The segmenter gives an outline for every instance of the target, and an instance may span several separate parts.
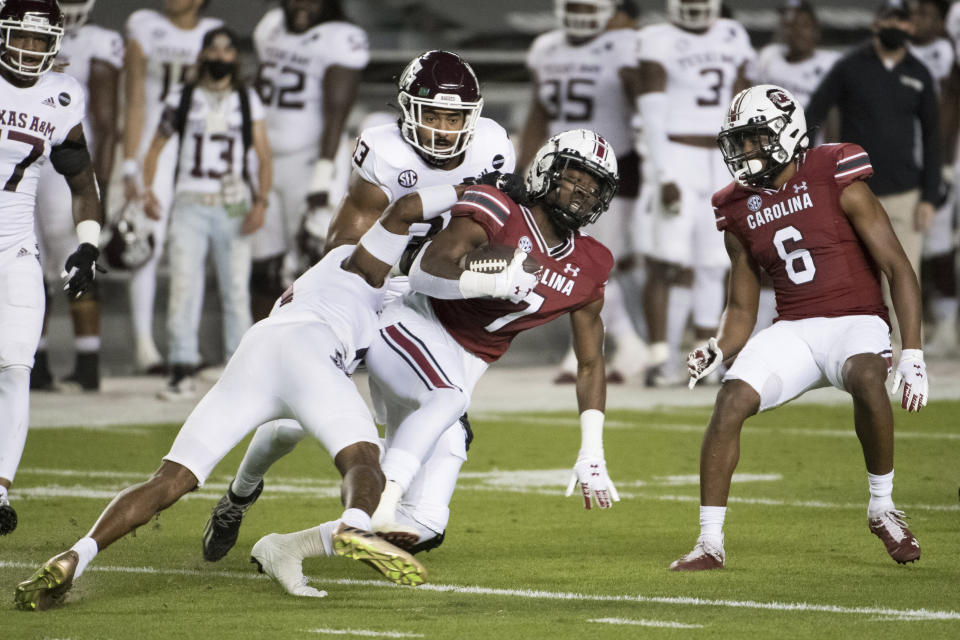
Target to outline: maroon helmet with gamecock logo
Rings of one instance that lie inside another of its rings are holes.
[[[54,59],[59,51],[64,30],[63,25],[64,19],[56,0],[7,0],[0,11],[0,65],[17,75],[23,77],[38,77],[52,68]],[[11,34],[16,32],[37,35],[45,39],[46,47],[41,51],[33,51],[17,47],[11,45]]]

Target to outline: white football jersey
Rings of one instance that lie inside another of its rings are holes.
[[[323,79],[327,69],[334,66],[363,69],[369,61],[369,46],[365,32],[353,24],[337,21],[321,23],[301,34],[292,34],[286,30],[283,9],[276,8],[267,12],[256,27],[253,36],[254,44],[260,63],[256,83],[261,99],[267,110],[268,133],[273,153],[287,154],[318,146],[323,127],[322,113]]]
[[[342,245],[331,250],[318,262],[297,279],[279,299],[269,317],[262,322],[269,324],[279,324],[318,321],[328,325],[343,343],[343,353],[355,355],[359,347],[365,349],[373,339],[386,288],[373,288],[361,276],[341,269],[341,263],[352,254],[356,245]],[[350,370],[350,362],[345,362],[346,370]]]
[[[821,49],[816,49],[810,58],[797,62],[788,62],[785,57],[787,49],[783,43],[773,43],[763,48],[758,55],[756,75],[755,81],[759,84],[772,84],[785,88],[798,99],[802,106],[808,106],[811,97],[823,79],[842,54],[836,51]]]
[[[740,67],[745,63],[752,65],[756,58],[746,30],[739,23],[729,19],[718,19],[707,31],[701,34],[685,31],[669,23],[656,24],[643,28],[639,35],[639,57],[641,61],[649,61],[661,64],[666,72],[666,92],[668,103],[666,130],[669,135],[702,135],[715,136],[721,125],[732,96],[732,90]]]
[[[908,50],[923,63],[936,81],[935,85],[939,92],[941,82],[949,76],[955,57],[953,46],[947,38],[939,38],[926,45],[916,45],[908,42]]]
[[[118,70],[123,67],[124,45],[121,35],[117,32],[86,23],[78,29],[69,31],[63,37],[60,51],[56,59],[57,64],[67,64],[63,71],[77,80],[85,90],[85,99],[89,102],[90,89],[89,85],[91,64],[93,60],[102,62]],[[83,123],[85,136],[90,148],[94,149],[94,134],[88,114]]]
[[[625,94],[619,73],[622,68],[636,66],[638,32],[633,29],[618,29],[604,32],[585,44],[571,46],[562,30],[556,30],[541,35],[533,43],[527,57],[527,65],[536,78],[539,101],[549,116],[548,136],[572,129],[584,128],[596,131],[610,143],[619,157],[631,152],[633,147],[633,137],[630,121],[635,107]]]
[[[955,54],[960,58],[960,3],[954,2],[949,9],[945,23],[945,28],[950,40],[954,43],[955,48]]]
[[[242,134],[242,115],[239,95],[235,89],[219,92],[211,92],[198,86],[192,91],[191,102],[179,149],[179,171],[176,183],[176,192],[221,193],[221,179],[228,175],[243,177],[244,153]],[[170,134],[181,97],[181,89],[176,89],[167,99],[162,125]],[[248,88],[251,122],[264,120],[264,108],[253,88]]]
[[[0,76],[0,181],[3,185],[0,194],[0,252],[31,237],[34,229],[34,214],[37,190],[42,166],[48,162],[52,147],[60,145],[74,127],[82,122],[85,114],[85,93],[83,88],[74,78],[58,72],[47,72],[31,87],[23,88],[15,87]]]
[[[175,26],[162,14],[150,9],[141,9],[132,13],[126,22],[126,37],[137,42],[143,51],[147,61],[145,83],[145,116],[140,151],[141,157],[145,152],[154,134],[162,112],[164,103],[170,92],[179,88],[186,78],[187,74],[194,66],[202,45],[202,40],[206,32],[222,25],[222,20],[215,18],[201,17],[196,27],[190,30],[184,30]]]

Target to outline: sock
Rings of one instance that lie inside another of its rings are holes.
[[[307,558],[333,555],[332,544],[332,535],[339,527],[342,520],[338,520],[327,522],[315,527],[286,535],[299,547],[301,560]]]
[[[348,526],[367,531],[371,531],[371,516],[361,509],[353,508],[348,508],[342,513],[340,520]]]
[[[714,543],[722,547],[723,543],[723,535],[722,528],[724,523],[727,507],[715,506],[700,506],[700,523],[701,529],[700,538]]]
[[[101,339],[99,335],[89,335],[85,336],[77,336],[74,341],[76,353],[95,353],[99,352],[101,344]]]
[[[894,471],[881,475],[876,475],[867,473],[868,477],[870,496],[870,500],[868,506],[868,516],[872,516],[895,508],[892,498]]]
[[[400,486],[401,494],[407,489],[421,466],[421,459],[400,448],[395,439],[393,446],[386,452],[382,465],[383,472],[387,480],[394,482]]]
[[[87,566],[96,556],[98,552],[98,546],[95,540],[89,536],[81,539],[70,548],[78,553],[79,560],[74,575],[74,579],[79,578]]]

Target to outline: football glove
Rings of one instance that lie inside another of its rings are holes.
[[[63,288],[70,296],[75,298],[80,296],[93,282],[97,271],[104,273],[106,271],[95,262],[101,253],[97,247],[89,243],[81,243],[76,250],[67,258],[61,277],[67,280]]]
[[[524,300],[534,289],[538,281],[537,274],[527,273],[524,269],[524,262],[527,256],[525,252],[518,248],[507,268],[495,275],[494,297],[508,300],[516,304]]]
[[[718,346],[716,338],[710,337],[707,343],[693,350],[688,356],[687,361],[687,365],[690,378],[688,385],[689,389],[693,389],[697,382],[702,378],[708,375],[718,368],[723,360],[723,356],[722,352]]]
[[[469,178],[464,180],[464,184],[478,184],[492,186],[501,191],[516,203],[525,204],[527,197],[527,191],[524,177],[513,173],[504,173],[497,171],[491,171],[483,174],[477,178]]]
[[[590,509],[593,500],[600,509],[606,509],[612,507],[612,503],[620,500],[618,493],[607,471],[605,460],[601,449],[599,453],[581,451],[575,464],[565,495],[568,497],[572,495],[575,488],[579,482],[584,502],[585,509]]]
[[[903,389],[900,406],[910,412],[918,412],[927,404],[929,385],[922,351],[918,349],[903,349],[894,377],[891,389],[891,394],[896,394],[901,384],[903,384]]]

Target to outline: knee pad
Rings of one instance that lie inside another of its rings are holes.
[[[250,286],[251,294],[272,297],[279,297],[283,292],[282,275],[284,255],[282,254],[259,260],[254,260],[251,265]]]

